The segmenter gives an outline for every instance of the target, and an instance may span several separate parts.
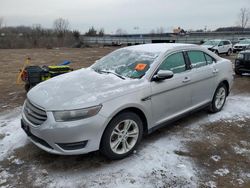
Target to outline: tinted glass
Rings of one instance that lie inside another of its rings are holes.
[[[215,61],[212,57],[206,54],[205,53],[205,58],[207,62],[207,64],[212,64],[213,62],[214,61]]]
[[[191,52],[187,52],[189,58],[193,68],[198,68],[206,65],[207,64],[206,61],[205,57],[203,52],[199,51],[189,51]]]
[[[170,70],[174,72],[172,73],[177,73],[184,72],[186,70],[185,61],[182,53],[180,53],[182,52],[171,55],[160,65],[159,70]]]
[[[246,61],[250,61],[250,54],[245,54],[245,59]]]

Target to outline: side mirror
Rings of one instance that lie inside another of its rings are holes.
[[[171,71],[167,70],[159,70],[157,74],[153,76],[153,79],[151,80],[155,81],[159,81],[172,78],[174,75],[175,74]]]

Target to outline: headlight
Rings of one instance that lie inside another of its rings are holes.
[[[57,122],[72,121],[83,119],[94,116],[95,115],[99,112],[102,107],[102,105],[97,105],[99,106],[95,106],[87,108],[74,110],[66,111],[54,111],[53,113],[54,117]]]

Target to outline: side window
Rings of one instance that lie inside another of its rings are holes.
[[[174,72],[172,73],[177,73],[184,72],[186,69],[185,61],[183,55],[183,53],[181,52],[168,56],[166,60],[164,60],[164,62],[160,65],[159,70],[170,70]]]
[[[211,64],[215,61],[214,58],[213,58],[207,54],[204,53],[207,63],[207,64]]]
[[[201,51],[191,51],[187,52],[189,58],[192,66],[194,68],[198,68],[206,65],[207,63],[203,52]]]

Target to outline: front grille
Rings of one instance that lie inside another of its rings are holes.
[[[24,113],[26,117],[32,124],[38,126],[36,125],[41,125],[45,120],[46,122],[47,116],[46,112],[42,109],[34,105],[28,100],[26,100],[24,108]]]
[[[246,61],[250,61],[250,54],[245,54],[245,59]]]

